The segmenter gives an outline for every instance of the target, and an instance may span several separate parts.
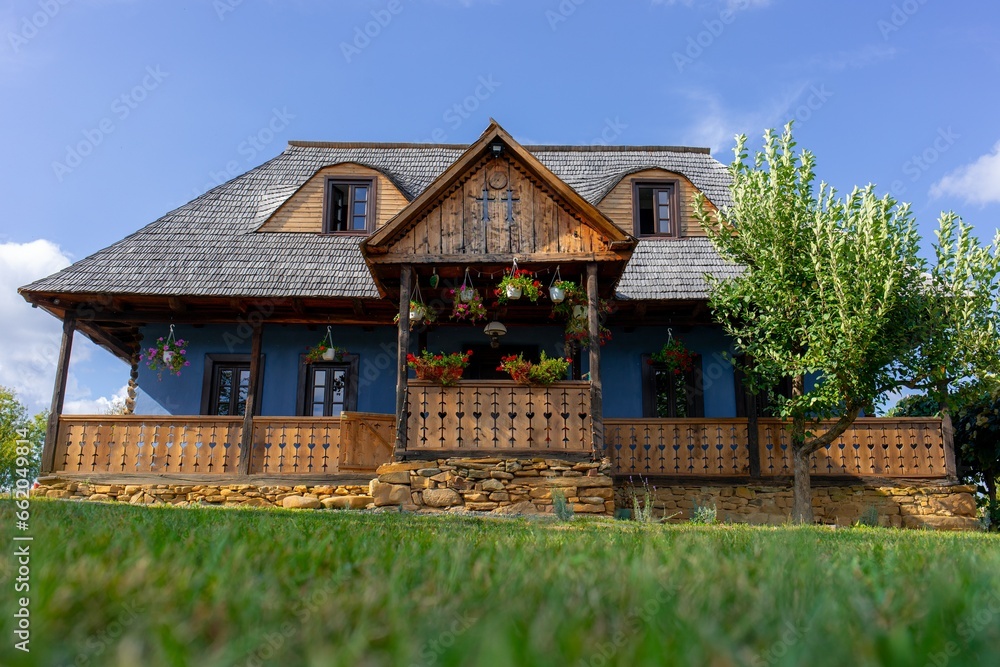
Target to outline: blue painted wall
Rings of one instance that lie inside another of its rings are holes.
[[[161,381],[144,363],[140,364],[139,385],[154,401],[170,414],[195,415],[200,414],[206,354],[250,354],[249,326],[244,325],[242,330],[236,325],[207,325],[200,328],[177,324],[175,335],[188,341],[187,356],[190,364],[179,377],[164,374]],[[274,416],[293,416],[297,414],[296,402],[299,372],[299,357],[325,336],[325,326],[311,330],[303,325],[265,325],[263,329],[264,366],[263,371],[263,389],[260,414]],[[390,326],[376,326],[367,331],[357,326],[333,326],[334,343],[359,356],[359,374],[358,411],[392,413],[394,409],[396,329]],[[147,348],[166,332],[164,325],[150,325],[142,331]]]
[[[623,328],[611,327],[613,340],[602,348],[602,382],[604,390],[604,416],[614,418],[642,417],[642,366],[641,355],[651,353],[661,348],[668,338],[667,327],[641,327],[627,333]],[[674,329],[674,337],[682,341],[687,348],[701,355],[704,384],[704,412],[706,417],[733,417],[736,413],[734,366],[721,354],[729,349],[729,340],[719,327],[695,327],[683,334]],[[588,365],[585,356],[584,367]]]
[[[164,375],[161,381],[144,364],[140,364],[139,386],[168,413],[183,415],[200,414],[206,354],[250,354],[249,326],[241,330],[235,325],[208,325],[198,328],[178,324],[176,335],[189,341],[187,356],[190,364],[179,377]],[[602,349],[605,417],[642,417],[641,355],[658,350],[667,339],[666,327],[646,327],[627,332],[621,328],[612,328],[613,340]],[[395,373],[396,329],[389,326],[376,326],[367,331],[356,326],[333,326],[334,342],[359,356],[358,411],[392,414],[395,409]],[[300,355],[322,339],[326,327],[310,330],[304,325],[265,325],[263,333],[264,357],[264,385],[261,415],[294,416],[297,412],[296,403]],[[702,355],[706,417],[735,417],[734,375],[732,366],[722,354],[730,345],[720,328],[706,326],[675,334],[690,349]],[[511,327],[503,343],[538,345],[552,357],[563,353],[562,327],[557,326]],[[479,327],[442,327],[428,333],[427,346],[434,351],[459,351],[474,343],[482,344],[487,340]],[[153,325],[143,330],[147,346],[166,333],[164,325]],[[585,352],[582,370],[589,370]],[[412,351],[417,351],[414,335]]]

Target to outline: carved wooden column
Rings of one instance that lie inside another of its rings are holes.
[[[400,276],[400,289],[397,340],[396,432],[394,454],[397,461],[405,457],[407,446],[407,420],[408,368],[406,359],[409,349],[409,307],[410,293],[412,289],[413,271],[411,265],[402,265]]]
[[[129,415],[134,414],[136,400],[137,380],[139,371],[138,366],[141,356],[141,352],[137,351],[132,353],[130,360],[130,373],[127,388],[127,393],[125,401],[125,409],[124,414]]]
[[[60,416],[63,408],[74,334],[76,329],[76,316],[67,312],[63,321],[63,330],[49,415],[42,454],[41,465],[41,474],[51,473],[54,469]]]
[[[591,404],[592,442],[593,452],[595,459],[600,459],[604,454],[603,401],[603,395],[600,370],[600,332],[598,284],[598,265],[592,262],[587,265],[588,328],[588,333],[590,342],[589,351],[589,374],[591,390]]]
[[[256,404],[256,396],[261,379],[262,333],[262,325],[258,322],[253,324],[248,392],[245,407],[242,436],[240,447],[240,475],[250,475],[252,468],[253,430],[253,414],[260,409]],[[233,391],[238,393],[238,378],[234,376],[234,384]]]

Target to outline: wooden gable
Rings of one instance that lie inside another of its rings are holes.
[[[636,240],[557,177],[493,121],[477,142],[406,208],[362,244],[362,252],[381,290],[385,278],[398,274],[399,265],[509,265],[515,258],[520,265],[585,262],[599,262],[604,276],[620,275],[635,245]]]
[[[408,204],[408,200],[386,175],[372,168],[354,163],[342,163],[321,168],[311,177],[258,228],[257,232],[290,232],[323,233],[324,224],[323,217],[326,182],[329,177],[364,178],[373,180],[375,225],[377,229],[382,227]]]

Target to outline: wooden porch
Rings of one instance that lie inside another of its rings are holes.
[[[168,477],[194,479],[248,478],[294,481],[373,476],[377,467],[396,458],[425,459],[452,457],[538,457],[579,460],[608,456],[614,475],[706,480],[781,479],[792,475],[791,452],[787,426],[777,419],[690,419],[604,419],[604,448],[595,447],[594,425],[589,412],[590,390],[588,382],[561,382],[547,387],[522,385],[507,381],[464,381],[450,388],[424,381],[410,381],[407,394],[407,450],[393,450],[397,422],[391,414],[344,413],[340,418],[294,417],[255,417],[248,463],[242,460],[243,418],[195,416],[61,416],[52,475],[99,479]],[[820,477],[931,479],[948,478],[947,455],[940,419],[861,418],[834,443],[814,454],[812,473]]]

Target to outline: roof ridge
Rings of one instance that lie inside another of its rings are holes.
[[[552,144],[523,144],[524,148],[531,151],[590,152],[659,152],[690,153],[711,155],[711,149],[706,147],[651,145],[574,145]],[[378,149],[397,149],[401,148],[418,149],[433,149],[466,150],[473,144],[392,142],[341,142],[290,140],[287,144],[291,147],[357,149],[371,148]]]

